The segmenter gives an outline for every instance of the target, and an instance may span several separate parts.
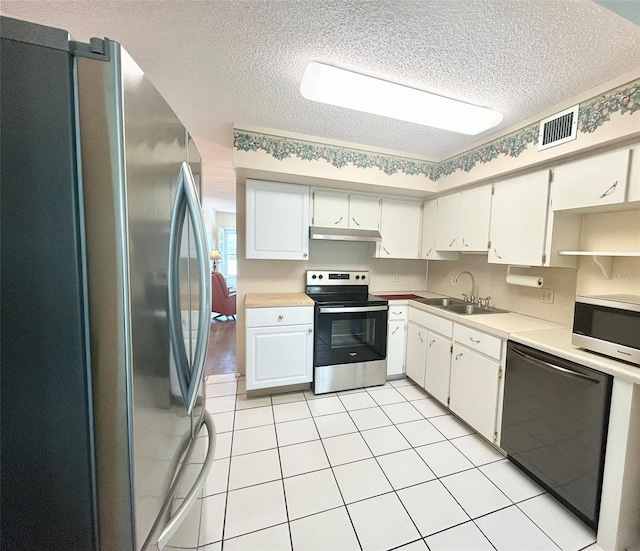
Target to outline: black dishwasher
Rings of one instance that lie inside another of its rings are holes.
[[[596,529],[598,521],[611,393],[613,377],[569,361],[517,343],[508,341],[502,421],[501,448],[507,452],[509,460],[528,474],[591,527]]]

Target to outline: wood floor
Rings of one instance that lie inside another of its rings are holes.
[[[226,322],[224,315],[221,320],[212,319],[211,324],[208,349],[205,367],[205,375],[210,375],[226,373],[235,373],[236,369],[236,321],[230,319]]]

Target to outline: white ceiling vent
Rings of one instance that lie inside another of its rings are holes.
[[[539,137],[539,151],[562,144],[575,139],[577,135],[577,129],[579,104],[572,107],[545,119],[540,122]]]

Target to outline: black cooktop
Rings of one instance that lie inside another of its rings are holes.
[[[356,305],[360,306],[365,305],[387,305],[388,301],[376,296],[369,294],[367,285],[363,286],[343,286],[339,288],[334,287],[310,286],[306,286],[306,294],[318,304],[343,304],[352,306]]]

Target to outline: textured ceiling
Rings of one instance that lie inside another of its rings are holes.
[[[489,133],[516,124],[564,100],[638,67],[640,58],[640,27],[589,0],[272,0],[128,1],[1,1],[1,14],[67,29],[75,39],[85,41],[92,36],[107,36],[121,43],[138,62],[190,130],[203,156],[205,201],[222,210],[234,210],[235,181],[231,163],[232,125],[238,122],[392,149],[436,160],[450,157],[483,136],[470,137],[307,101],[298,92],[299,81],[309,60],[321,61],[498,110],[504,114],[503,122]]]

